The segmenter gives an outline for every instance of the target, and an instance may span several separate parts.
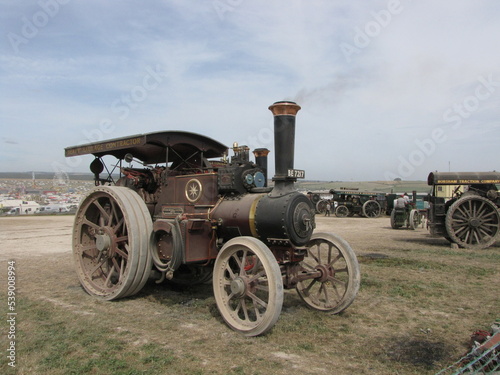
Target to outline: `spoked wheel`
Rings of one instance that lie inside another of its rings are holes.
[[[137,193],[125,187],[109,186],[102,186],[95,189],[84,199],[77,212],[73,230],[73,253],[78,276],[83,287],[90,294],[106,300],[111,300],[134,295],[140,291],[148,279],[152,266],[152,261],[148,251],[149,238],[152,231],[152,221],[148,210],[144,202]]]
[[[496,241],[499,234],[500,226],[500,213],[496,205],[489,200],[481,196],[471,195],[459,199],[452,204],[448,210],[445,221],[447,233],[451,240],[460,246],[465,248],[476,249],[481,249],[489,247]]]
[[[324,214],[326,212],[327,202],[326,200],[321,200],[317,202],[315,208],[316,206],[316,212],[320,214]]]
[[[348,307],[354,300],[358,292],[361,280],[359,264],[355,253],[346,241],[337,236],[332,233],[314,233],[311,239],[307,246],[307,256],[301,264],[303,272],[315,272],[319,271],[320,276],[312,279],[301,281],[297,284],[296,289],[299,295],[306,304],[315,309],[335,313],[339,313]]]
[[[390,220],[391,224],[391,227],[394,229],[398,229],[400,227],[396,222],[396,211],[394,208],[391,212]]]
[[[343,205],[339,205],[336,209],[335,211],[335,215],[338,217],[344,217],[348,216],[349,212],[349,211],[348,207]]]
[[[215,299],[219,310],[224,320],[233,330],[238,331],[247,336],[255,336],[265,333],[273,327],[281,312],[283,300],[283,283],[280,268],[275,258],[267,246],[255,238],[251,237],[237,237],[227,242],[221,249],[215,262],[213,274],[213,284]]]
[[[363,204],[362,209],[363,214],[365,217],[374,218],[379,217],[381,213],[381,207],[379,203],[377,201],[373,200],[368,200]]]
[[[410,228],[410,229],[414,230],[419,226],[420,222],[420,215],[418,211],[419,210],[413,209],[410,212],[409,220]]]

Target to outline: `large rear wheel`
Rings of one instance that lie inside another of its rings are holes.
[[[148,210],[143,200],[134,191],[124,187],[110,186],[100,186],[91,191],[82,202],[76,214],[73,232],[73,252],[77,273],[80,281],[85,290],[90,294],[106,300],[111,300],[134,295],[140,291],[148,279],[152,266],[152,261],[148,251],[149,238],[152,231],[152,221]]]
[[[237,237],[227,242],[220,251],[216,259],[213,274],[213,282],[214,294],[217,305],[223,319],[232,329],[248,336],[257,336],[270,330],[276,322],[281,312],[283,301],[283,283],[280,269],[274,256],[264,243],[253,237]]]
[[[470,195],[461,198],[454,202],[447,211],[445,222],[447,233],[452,242],[456,243],[461,247],[473,249],[481,249],[486,248],[494,244],[499,235],[500,229],[500,212],[494,203],[486,198],[475,195]]]

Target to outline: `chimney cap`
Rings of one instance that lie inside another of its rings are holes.
[[[301,108],[299,105],[294,102],[288,101],[279,101],[269,106],[269,110],[271,110],[274,116],[284,115],[288,115],[295,116],[297,113]]]

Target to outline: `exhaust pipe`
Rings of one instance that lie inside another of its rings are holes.
[[[295,120],[297,112],[302,108],[294,102],[286,101],[278,101],[269,107],[274,116],[274,135],[275,157],[275,175],[273,179],[275,186],[270,196],[283,195],[293,190],[293,184],[298,179],[293,176],[289,176],[289,171],[294,169]]]

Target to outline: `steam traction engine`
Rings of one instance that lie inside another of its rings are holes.
[[[448,240],[464,248],[475,249],[483,249],[492,245],[500,238],[500,193],[498,189],[500,182],[500,172],[431,172],[428,177],[428,185],[432,185],[432,191],[427,199],[430,205],[428,216],[428,225],[432,235],[443,236]],[[452,188],[452,198],[447,201],[439,194],[447,187]]]
[[[90,167],[95,176],[96,186],[83,200],[76,214],[73,233],[73,250],[77,273],[83,288],[92,295],[107,301],[134,295],[140,291],[155,270],[159,271],[164,279],[174,282],[196,284],[212,280],[216,304],[224,321],[233,329],[249,336],[261,335],[271,329],[281,313],[284,289],[295,288],[304,302],[314,309],[337,313],[347,308],[353,301],[359,288],[360,274],[357,258],[347,242],[332,233],[315,233],[314,208],[308,198],[294,189],[294,181],[304,173],[293,168],[294,158],[295,116],[300,107],[292,102],[278,102],[269,107],[274,116],[275,142],[275,165],[274,188],[267,188],[267,149],[255,149],[255,163],[250,161],[248,147],[235,145],[233,158],[227,160],[227,147],[212,139],[197,134],[175,131],[158,132],[66,148],[66,156],[93,154],[95,158]],[[104,180],[100,176],[105,167],[101,157],[106,155],[113,155],[119,160],[115,166],[120,169],[120,177],[114,182],[112,170]],[[141,169],[123,165],[135,160],[142,164]]]
[[[356,214],[363,217],[374,218],[379,217],[382,211],[382,207],[383,205],[385,210],[385,195],[381,193],[353,190],[349,190],[340,188],[341,190],[332,189],[328,192],[334,197],[332,198],[337,204],[335,211],[335,215],[338,217],[343,217],[352,216]]]

